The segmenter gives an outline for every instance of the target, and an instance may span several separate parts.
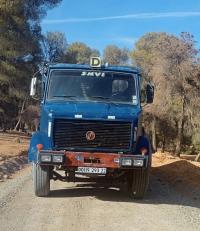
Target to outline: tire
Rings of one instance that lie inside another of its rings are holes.
[[[131,198],[138,199],[143,199],[148,187],[149,181],[149,168],[145,169],[134,169],[131,174],[130,176],[129,174],[129,181],[128,179],[129,185],[129,196],[130,194]]]
[[[49,195],[50,189],[50,173],[49,166],[41,166],[38,164],[33,163],[33,183],[35,195],[39,197],[44,197]]]

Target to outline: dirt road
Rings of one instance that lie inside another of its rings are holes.
[[[131,201],[127,196],[115,189],[108,189],[88,184],[78,184],[58,182],[52,182],[52,191],[50,197],[46,198],[38,198],[33,195],[31,176],[31,168],[28,167],[18,173],[13,179],[0,183],[0,231],[6,231],[17,230],[21,231],[34,230],[38,231],[45,230],[82,231],[113,230],[118,231],[157,230],[161,230],[165,231],[170,230],[182,231],[199,230],[200,224],[200,199],[198,192],[189,196],[178,193],[167,183],[155,176],[151,176],[151,184],[145,199],[141,201]]]

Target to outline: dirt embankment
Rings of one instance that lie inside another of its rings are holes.
[[[1,181],[11,177],[12,174],[19,170],[23,168],[23,167],[27,162],[27,153],[29,142],[29,136],[22,134],[4,133],[0,133],[0,179]]]
[[[173,186],[181,192],[183,192],[189,194],[193,193],[195,190],[199,190],[200,188],[200,163],[198,162],[193,161],[185,159],[184,160],[184,155],[181,155],[181,158],[175,157],[168,153],[159,153],[159,152],[154,154],[153,159],[153,163],[152,174],[167,182],[172,186]]]

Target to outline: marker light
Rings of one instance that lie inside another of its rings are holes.
[[[101,58],[99,57],[91,57],[90,62],[90,66],[96,68],[100,68],[101,66]]]
[[[39,152],[40,151],[43,149],[43,144],[37,144],[37,148]]]
[[[120,159],[118,158],[114,158],[114,163],[119,164],[120,163]]]
[[[148,153],[148,149],[144,147],[143,146],[140,150],[140,151],[142,155],[146,155]]]

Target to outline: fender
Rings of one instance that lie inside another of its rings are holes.
[[[140,149],[143,147],[147,148],[148,152],[147,155],[151,157],[152,153],[151,143],[150,142],[148,138],[149,137],[144,136],[140,136],[139,138],[138,136],[138,140],[136,146],[136,152],[137,154],[141,154]]]
[[[31,162],[35,162],[36,164],[38,157],[37,159],[38,153],[37,144],[43,144],[43,148],[46,150],[50,150],[52,145],[51,146],[51,141],[44,132],[38,131],[35,133],[34,133],[31,139],[30,144],[28,155],[28,161]]]

